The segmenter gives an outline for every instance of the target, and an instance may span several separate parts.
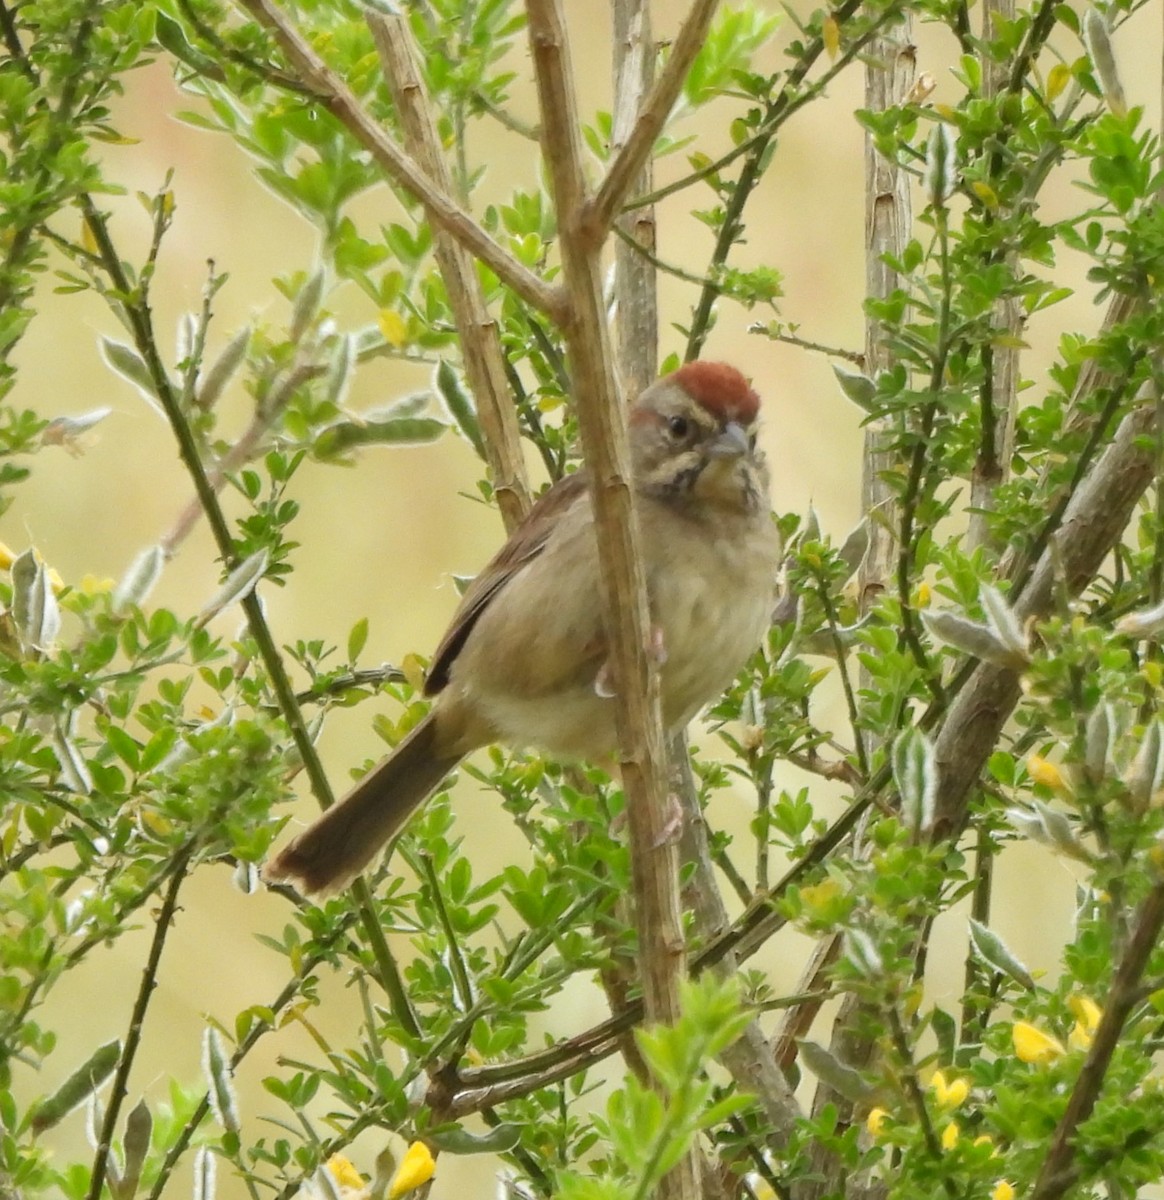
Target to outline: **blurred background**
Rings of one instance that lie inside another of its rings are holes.
[[[262,589],[278,641],[315,638],[342,645],[356,619],[371,616],[365,665],[431,651],[457,601],[451,575],[475,573],[502,540],[500,518],[470,498],[480,467],[468,445],[451,433],[432,445],[364,453],[353,468],[307,464],[291,491],[302,504],[291,587]],[[67,582],[122,575],[140,549],[157,542],[192,496],[166,423],[100,357],[99,336],[125,337],[110,313],[93,294],[57,295],[45,275],[36,320],[16,355],[20,374],[12,402],[50,417],[113,409],[75,455],[49,449],[0,522],[0,539],[17,552],[32,543]],[[156,324],[165,347],[183,313],[198,311],[208,258],[231,278],[216,298],[210,357],[248,320],[286,322],[287,306],[270,279],[315,265],[314,229],[258,182],[245,155],[227,139],[183,124],[176,114],[200,103],[177,89],[165,62],[130,76],[115,122],[131,144],[106,147],[107,173],[128,191],[107,200],[123,255],[140,258],[148,242],[149,220],[134,192],[155,193],[172,167],[176,210],[154,290]],[[781,316],[808,339],[860,351],[864,284],[863,134],[852,112],[862,105],[863,71],[856,65],[788,123],[732,264],[775,266],[785,277]],[[146,1028],[145,1054],[131,1081],[131,1101],[169,1074],[195,1084],[205,1015],[231,1025],[236,1011],[272,999],[284,981],[284,962],[255,942],[255,932],[278,932],[289,915],[278,897],[237,893],[226,869],[202,871],[187,891]],[[723,305],[705,356],[734,362],[750,376],[765,400],[764,444],[772,464],[777,512],[816,510],[823,531],[839,541],[860,518],[861,413],[841,395],[826,357],[775,344],[746,330],[769,314]],[[45,1019],[62,1018],[63,1038],[41,1079],[21,1082],[37,1093],[50,1089],[100,1040],[124,1035],[147,930],[94,957]],[[999,866],[995,926],[1030,967],[1053,972],[1070,920],[1073,883],[1062,862],[1020,845]],[[1149,7],[1118,33],[1115,46],[1130,103],[1145,106],[1147,126],[1159,127],[1160,15]],[[570,0],[571,38],[584,113],[609,108],[609,35],[604,4]],[[465,779],[455,802],[479,880],[529,849]],[[151,600],[187,614],[216,590],[218,569],[210,536],[200,527],[166,568]],[[471,133],[471,158],[490,165],[474,207],[505,198],[516,181],[535,188],[539,168],[525,146],[479,122]],[[380,751],[371,704],[329,717],[320,748],[337,792],[344,789],[350,769]],[[1061,331],[1093,331],[1102,316],[1079,275],[1077,295],[1034,321],[1024,368],[1034,397]],[[659,256],[698,272],[711,253],[711,233],[687,212],[712,194],[674,197],[659,210]],[[429,385],[429,367],[377,360],[357,372],[349,402],[358,411]],[[293,1029],[266,1038],[238,1079],[244,1122],[267,1107],[257,1083],[279,1056],[310,1053],[305,1034]],[[957,47],[943,30],[917,29],[918,70],[935,78],[934,105],[957,95]],[[966,933],[961,919],[939,928],[929,970],[935,994],[958,995]],[[434,1196],[468,1186],[490,1195],[493,1160],[441,1159]],[[672,132],[698,135],[700,148],[713,155],[730,148],[731,103],[722,102]],[[663,277],[661,356],[683,348],[673,324],[687,321],[692,290]],[[354,993],[336,978],[322,988],[326,1004],[311,1018],[338,1036],[357,1017]],[[785,935],[765,963],[777,989],[792,989],[808,948]],[[573,1033],[605,1015],[601,995],[572,995],[567,1024],[552,1016],[546,1027]],[[376,316],[351,286],[329,301],[342,324],[363,325]],[[515,110],[531,123],[537,116],[525,53],[515,56]],[[725,793],[713,820],[745,832],[753,798]],[[378,221],[394,219],[397,206],[385,188],[360,198],[360,211]],[[794,28],[786,18],[774,43],[761,52],[756,69],[776,71]],[[655,36],[670,37],[686,4],[657,0]],[[222,402],[223,417],[241,432],[250,414],[240,387]],[[1080,202],[1072,181],[1063,180],[1050,205],[1064,216]],[[359,1141],[352,1156],[366,1172],[384,1135]],[[684,154],[658,164],[657,184],[686,172]],[[843,709],[815,716],[844,737]],[[57,1131],[60,1141],[82,1137],[79,1115]],[[222,1173],[220,1196],[240,1195],[241,1187]],[[236,610],[218,621],[228,635],[240,619]],[[305,795],[296,814],[308,819],[313,804]],[[86,1019],[68,1022],[82,1004]]]

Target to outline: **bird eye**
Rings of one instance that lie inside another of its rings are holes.
[[[676,440],[684,439],[688,435],[690,424],[687,418],[680,416],[673,416],[668,419],[667,425],[670,435]]]

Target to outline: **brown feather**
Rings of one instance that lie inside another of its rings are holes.
[[[268,881],[290,881],[305,895],[329,894],[346,886],[369,865],[383,846],[398,834],[411,815],[459,762],[461,755],[443,753],[436,712],[429,713],[387,757],[366,774],[345,796],[279,852],[262,873]]]
[[[583,494],[588,486],[586,472],[578,471],[561,479],[540,496],[522,523],[467,588],[445,634],[433,654],[424,688],[425,695],[436,695],[448,685],[452,666],[473,628],[486,608],[524,565],[540,554],[554,529],[558,517]]]

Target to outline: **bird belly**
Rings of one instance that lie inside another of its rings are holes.
[[[477,695],[479,710],[498,732],[498,740],[510,745],[535,747],[553,758],[570,761],[577,760],[600,762],[616,750],[615,700],[597,695],[592,687],[574,687],[540,699],[535,699],[497,692]]]
[[[671,731],[687,724],[704,705],[712,701],[728,686],[761,641],[769,625],[774,601],[768,565],[759,579],[735,580],[727,570],[696,573],[668,572],[656,577],[652,591],[654,618],[662,634],[666,658],[660,670],[664,725]]]

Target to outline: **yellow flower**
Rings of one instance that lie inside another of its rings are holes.
[[[17,556],[6,544],[0,542],[0,570],[8,570],[11,566]]]
[[[991,1193],[991,1200],[1014,1200],[1015,1194],[1015,1187],[1008,1181],[1001,1178],[995,1185]]]
[[[434,1176],[435,1162],[428,1147],[422,1142],[414,1141],[409,1146],[399,1167],[393,1177],[388,1190],[389,1200],[396,1200],[407,1193],[420,1187]]]
[[[362,1191],[365,1186],[364,1179],[349,1159],[339,1154],[335,1154],[327,1160],[326,1167],[338,1186],[345,1191]]]
[[[941,1136],[941,1144],[943,1149],[947,1151],[952,1151],[958,1142],[960,1134],[960,1130],[957,1122],[951,1121],[944,1129]]]
[[[918,586],[915,596],[914,608],[921,609],[928,608],[931,602],[932,596],[932,589],[928,582],[922,581]]]
[[[1038,754],[1033,754],[1028,757],[1026,764],[1029,775],[1035,783],[1043,785],[1054,790],[1063,790],[1066,786],[1064,778],[1058,766]]]
[[[800,891],[801,898],[811,915],[818,916],[825,914],[830,906],[840,893],[840,885],[836,879],[829,877],[818,884],[805,886]]]
[[[380,313],[378,319],[379,328],[385,339],[392,347],[399,348],[407,344],[409,338],[407,325],[399,313],[393,310],[384,309]]]
[[[1077,994],[1069,997],[1067,1002],[1069,1007],[1079,1023],[1088,1033],[1094,1034],[1103,1015],[1102,1010],[1090,997]]]
[[[1015,1053],[1022,1062],[1044,1064],[1050,1062],[1066,1053],[1064,1046],[1055,1038],[1028,1022],[1018,1021],[1013,1025],[1012,1035]]]
[[[947,1081],[944,1072],[939,1070],[935,1072],[930,1081],[930,1086],[934,1093],[936,1101],[941,1108],[951,1110],[957,1108],[965,1101],[969,1094],[969,1085],[965,1079],[957,1078]]]
[[[889,1115],[885,1108],[877,1106],[869,1111],[865,1122],[867,1130],[872,1137],[877,1138],[881,1136],[885,1122]]]
[[[1085,1051],[1090,1048],[1096,1029],[1102,1016],[1102,1010],[1091,998],[1080,995],[1074,995],[1068,998],[1068,1004],[1077,1020],[1068,1037],[1068,1043],[1071,1048]]]

